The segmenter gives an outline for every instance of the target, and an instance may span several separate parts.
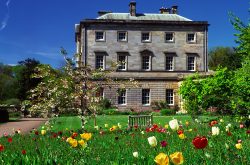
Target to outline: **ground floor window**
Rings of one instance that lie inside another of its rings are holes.
[[[119,89],[118,92],[118,104],[121,105],[126,105],[126,90],[124,89]]]
[[[150,105],[150,89],[142,89],[142,104],[145,105]]]
[[[174,105],[174,94],[173,89],[166,89],[166,100],[167,104],[172,105]]]

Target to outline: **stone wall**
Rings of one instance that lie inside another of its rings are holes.
[[[109,88],[105,88],[104,91],[104,97],[111,100],[112,104],[116,106],[120,110],[128,110],[131,108],[138,110],[151,110],[151,105],[148,106],[142,105],[142,89],[150,89],[150,102],[157,101],[165,101],[166,99],[166,89],[173,89],[174,91],[174,103],[171,107],[177,106],[181,103],[179,103],[178,86],[178,81],[168,81],[164,80],[162,81],[139,81],[139,88],[132,87],[128,88],[126,88],[127,94],[127,96],[126,105],[118,105],[118,95],[117,93],[118,87]]]
[[[105,69],[109,68],[112,60],[117,61],[117,52],[121,52],[123,51],[129,53],[128,60],[128,71],[141,71],[141,57],[140,52],[144,50],[149,50],[153,52],[152,61],[152,71],[165,71],[165,52],[174,52],[177,54],[174,58],[174,71],[187,71],[187,53],[193,53],[197,54],[196,61],[197,71],[204,71],[205,67],[204,63],[205,53],[204,49],[205,41],[204,36],[205,38],[205,27],[201,26],[159,26],[152,26],[146,27],[134,26],[106,25],[92,25],[87,28],[87,60],[89,65],[95,66],[95,51],[103,51],[107,53],[105,58],[106,64]],[[128,42],[117,42],[117,31],[128,31]],[[95,42],[95,31],[99,30],[104,31],[105,33],[105,42]],[[144,31],[151,32],[151,43],[141,43],[141,32],[146,32]],[[174,32],[175,39],[173,43],[165,43],[165,32]],[[196,43],[187,43],[186,38],[188,32],[196,32]]]

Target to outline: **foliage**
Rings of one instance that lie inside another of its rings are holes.
[[[234,35],[238,38],[235,40],[238,45],[236,49],[237,54],[241,56],[242,58],[242,62],[243,62],[245,58],[250,58],[250,24],[244,24],[239,17],[235,16],[233,13],[229,13],[231,22],[234,27],[239,33],[238,33]]]
[[[21,106],[20,105],[20,100],[16,98],[12,98],[7,100],[6,100],[2,102],[2,104],[7,105]]]
[[[100,106],[104,109],[112,108],[111,107],[111,101],[109,99],[105,98],[103,99],[102,99],[100,103],[101,105]]]
[[[216,47],[212,49],[208,52],[209,60],[208,65],[211,70],[215,70],[219,67],[226,67],[230,70],[234,70],[241,67],[241,57],[238,55],[236,53],[234,49],[229,47]]]
[[[66,65],[62,71],[63,72],[59,72],[47,65],[38,65],[35,72],[32,77],[33,78],[42,80],[34,89],[30,90],[29,99],[24,102],[24,105],[30,106],[31,113],[40,113],[44,116],[48,116],[50,109],[54,108],[58,109],[59,113],[65,108],[72,108],[77,109],[82,119],[83,127],[86,121],[86,116],[91,115],[95,116],[98,112],[102,111],[104,106],[108,106],[107,101],[103,106],[103,101],[102,96],[98,95],[99,91],[105,87],[107,88],[116,87],[121,88],[125,86],[124,84],[131,84],[135,81],[131,80],[133,79],[121,81],[115,81],[110,75],[110,73],[116,70],[116,64],[112,64],[111,68],[109,70],[105,70],[93,69],[93,67],[87,66],[81,66],[77,68],[74,67],[73,59],[68,58],[66,50],[62,48],[61,52],[66,62]]]
[[[233,98],[231,101],[231,106],[234,111],[239,114],[246,114],[246,115],[250,113],[250,72],[250,58],[246,58],[243,64],[242,68],[238,69],[235,73],[232,89],[234,97]]]
[[[163,116],[176,114],[176,113],[175,109],[171,109],[170,108],[166,109],[162,109],[160,110],[160,114],[163,115]]]
[[[9,99],[16,98],[17,98],[18,94],[19,87],[18,84],[17,77],[14,71],[13,70],[14,67],[12,66],[4,65],[0,63],[0,104]]]
[[[34,70],[40,63],[40,62],[34,59],[31,59],[29,58],[23,61],[19,61],[18,63],[23,67],[16,68],[17,73],[21,74],[20,75],[18,80],[18,84],[20,85],[18,93],[19,95],[19,99],[22,101],[26,99],[28,94],[27,92],[32,89],[36,87],[41,81],[39,78],[35,78],[30,76],[35,73],[35,70]]]

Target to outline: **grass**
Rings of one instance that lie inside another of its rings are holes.
[[[52,130],[56,131],[65,130],[65,129],[74,130],[81,129],[81,122],[80,118],[76,116],[71,116],[73,117],[60,117],[57,119],[56,120]],[[128,121],[128,116],[124,115],[101,115],[96,117],[97,126],[102,127],[106,124],[110,125],[108,126],[117,125],[119,122],[123,127],[127,127]],[[181,121],[187,121],[191,122],[192,120],[192,118],[190,116],[186,115],[180,115],[176,116],[154,116],[153,118],[153,122],[156,124],[163,125],[168,124],[169,121],[174,118]],[[86,124],[85,127],[86,130],[94,131],[94,119],[92,118],[90,118]],[[218,117],[201,116],[200,115],[199,120],[207,122],[210,120],[217,118]]]

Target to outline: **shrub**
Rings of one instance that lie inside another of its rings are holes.
[[[0,123],[8,122],[9,120],[9,114],[7,110],[8,109],[0,109]]]
[[[173,109],[162,109],[161,111],[160,109],[160,114],[164,116],[167,115],[172,115],[176,113],[177,112]]]
[[[9,99],[2,102],[4,104],[8,105],[12,105],[19,106],[20,104],[20,100],[15,98],[11,98],[13,99]]]
[[[102,111],[103,114],[108,115],[115,115],[120,114],[118,113],[120,112],[115,109],[106,109]]]
[[[169,105],[165,102],[167,101],[160,100],[162,101],[154,101],[152,102],[152,106],[151,106],[153,110],[157,110],[169,108]]]
[[[112,105],[110,100],[106,98],[104,98],[101,102],[101,106],[103,109],[107,109],[111,108],[111,104]]]

